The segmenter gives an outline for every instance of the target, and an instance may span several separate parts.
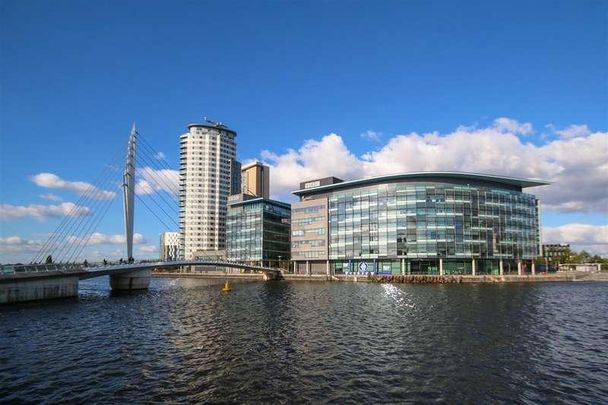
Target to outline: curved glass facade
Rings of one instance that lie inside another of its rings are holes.
[[[330,189],[318,194],[306,192],[301,201],[309,205],[316,199],[327,200],[328,257],[332,273],[359,272],[362,266],[367,271],[390,274],[441,274],[472,274],[474,265],[477,274],[499,274],[500,260],[506,273],[517,272],[518,261],[533,259],[538,256],[540,243],[538,201],[533,195],[521,192],[517,187],[490,182],[453,180],[439,181],[417,181],[411,180],[383,182],[377,180],[370,185]],[[292,252],[296,240],[292,220]],[[524,263],[524,271],[529,270],[530,263]],[[297,202],[292,209],[298,210]]]

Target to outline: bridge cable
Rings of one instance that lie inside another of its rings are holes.
[[[101,214],[93,216],[88,222],[83,220],[79,223],[72,247],[66,250],[63,247],[58,256],[61,261],[67,260],[69,262],[73,259],[78,259],[88,244],[93,234],[92,229],[93,231],[103,218],[110,207],[114,199],[113,199],[104,204],[96,204],[95,209],[96,213],[101,212]],[[136,193],[135,195],[144,205],[167,229],[171,229]],[[161,210],[172,221],[179,227],[179,225],[165,210],[156,199],[152,198],[152,200]],[[136,153],[136,156],[146,156],[141,153]],[[169,203],[166,203],[173,209],[176,208]]]
[[[76,250],[73,254],[68,260],[68,262],[72,260],[72,256],[74,259],[74,262],[78,261],[82,253],[87,246],[94,232],[90,232],[86,240],[77,251]],[[110,204],[107,205],[104,212],[99,218],[93,227],[93,230],[97,228],[97,227],[101,221],[105,216],[115,200],[116,199],[112,199],[111,201],[110,199]]]
[[[80,241],[84,239],[91,228],[91,224],[94,224],[99,216],[105,212],[107,206],[111,204],[116,197],[116,195],[110,199],[98,199],[91,202],[90,208],[93,215],[79,218],[70,229],[60,250],[56,253],[58,261],[63,262],[78,245]],[[106,188],[108,183],[112,184],[113,180],[109,175],[105,182],[104,182]]]
[[[179,227],[179,225],[175,220],[173,216],[172,216],[168,213],[164,209],[152,195],[147,195],[149,196],[151,201],[165,214],[166,218],[175,224]],[[149,207],[140,196],[136,194],[136,196],[149,210],[150,208]],[[169,231],[172,228],[168,228]]]
[[[53,249],[53,254],[56,249],[52,247],[60,238],[64,233],[67,234],[68,228],[71,228],[76,217],[75,215],[80,208],[87,208],[84,203],[88,203],[89,199],[99,190],[106,191],[96,186],[101,179],[108,178],[108,170],[115,170],[113,164],[119,154],[117,151],[111,160],[110,164],[106,165],[94,182],[91,188],[81,195],[74,205],[62,219],[60,223],[39,250],[32,260],[33,263],[41,261],[48,249]]]
[[[165,226],[167,230],[171,230],[172,228],[167,225],[162,219],[158,217],[154,211],[147,205],[143,199],[142,199],[137,195],[135,195],[153,215]]]
[[[166,206],[168,206],[174,215],[173,216],[168,213],[167,212],[155,197],[156,193],[147,194],[157,207],[172,221],[179,227],[179,226],[175,221],[174,217],[179,217],[179,212],[178,208],[173,200],[169,201],[164,197],[162,192],[157,194],[160,198],[160,200],[164,202]],[[139,199],[143,201],[140,196],[136,193]],[[164,189],[160,191],[165,191]]]
[[[146,141],[144,137],[139,138],[142,142],[141,144],[150,151],[153,155],[154,157],[154,154],[158,154],[152,146]],[[166,159],[164,157],[159,159],[154,159],[167,170],[170,170],[174,171],[175,169],[170,167]],[[177,189],[176,187],[176,191],[179,191],[178,187]]]
[[[172,182],[172,180],[167,177],[167,175],[163,173],[170,169],[163,169],[159,167],[157,163],[151,163],[148,156],[142,153],[135,157],[141,163],[146,165],[139,170],[140,174],[145,169],[149,169],[153,170],[151,177],[159,188],[163,191],[171,196],[174,201],[179,200],[179,194],[176,189]],[[145,177],[141,175],[139,176]]]
[[[154,186],[162,188],[160,190],[154,190],[152,191],[154,192],[149,195],[156,193],[158,191],[158,194],[163,201],[167,206],[168,207],[177,214],[179,212],[178,207],[178,201],[177,201],[173,199],[168,199],[166,196],[162,195],[167,193],[167,191],[159,184],[157,179],[153,177],[154,181],[153,188]],[[135,158],[137,162],[142,163],[142,161],[143,160]]]
[[[149,154],[144,150],[140,148],[140,153],[136,154],[136,160],[140,164],[144,163],[148,165],[146,168],[158,173],[157,177],[153,175],[151,177],[153,188],[159,188],[158,196],[173,213],[175,217],[179,217],[179,196],[175,195],[175,186],[173,186],[171,181],[163,173],[164,169],[160,169],[157,163],[153,163],[156,159],[149,157]],[[167,213],[157,201],[154,201],[157,206],[174,222],[173,217]],[[169,194],[174,198],[169,199],[163,194]],[[154,193],[149,194],[149,196],[154,199],[153,195]],[[144,140],[140,136],[139,140]],[[173,169],[165,169],[169,171]]]
[[[179,214],[176,206],[166,201],[168,200],[162,198],[162,194],[160,192],[159,195],[161,196],[160,199],[162,201],[173,211],[173,216],[167,212],[155,197],[156,192],[151,194],[146,194],[150,199],[158,208],[161,211],[165,214],[167,218],[177,224],[175,221],[174,216],[178,216]],[[135,196],[141,201],[143,202],[143,200],[138,193],[134,192]],[[155,214],[150,208],[147,208],[151,211]],[[172,228],[167,228],[170,229]]]
[[[143,146],[143,149],[139,149],[142,151],[150,156],[151,156],[152,160],[156,162],[158,166],[165,170],[170,171],[178,171],[175,169],[170,167],[166,159],[162,158],[156,158],[158,152],[151,146],[149,144],[139,133],[136,134],[140,136],[137,138],[140,142],[141,140],[140,145]],[[176,186],[172,187],[174,193],[179,195],[179,188],[176,184]]]
[[[105,215],[108,209],[116,198],[114,197],[99,204],[95,209],[95,214],[86,221],[82,221],[81,228],[77,230],[76,234],[72,235],[73,241],[70,243],[68,238],[67,248],[63,255],[58,255],[58,260],[62,261],[70,262],[74,253],[78,250],[79,247],[86,238],[87,242],[93,234],[95,229],[94,227]]]
[[[98,189],[89,196],[90,201],[86,202],[90,205],[90,210],[93,215],[79,217],[72,221],[71,225],[65,232],[63,244],[54,251],[58,260],[62,261],[71,249],[71,239],[74,239],[77,245],[79,238],[81,239],[85,236],[84,233],[90,223],[94,222],[99,212],[103,211],[105,205],[116,197],[117,193],[110,199],[101,199],[97,197],[98,190],[102,190],[108,188],[115,181],[114,174],[119,169],[113,165],[109,172],[101,183],[93,185]]]
[[[91,215],[76,217],[63,232],[63,244],[56,247],[55,252],[59,252],[61,254],[67,247],[71,243],[70,239],[75,237],[77,238],[82,232],[85,226],[97,216],[98,212],[98,208],[104,206],[108,199],[104,198],[98,194],[99,190],[106,189],[113,181],[112,171],[116,169],[112,169],[106,176],[105,180],[98,184],[93,185],[98,190],[95,190],[90,193],[85,201],[88,206]],[[116,198],[117,193],[112,198]]]
[[[53,245],[57,240],[63,233],[66,227],[70,225],[78,209],[83,207],[85,202],[88,202],[88,198],[92,195],[94,189],[92,188],[81,195],[74,205],[67,214],[64,215],[59,225],[42,246],[32,260],[33,264],[34,263],[41,259],[46,251],[46,249]],[[102,178],[107,170],[103,170],[98,178]]]
[[[111,164],[106,166],[97,179],[92,183],[92,187],[83,194],[64,218],[51,236],[41,248],[32,261],[41,260],[44,256],[45,250],[51,248],[63,236],[63,242],[52,248],[51,255],[59,255],[55,257],[61,261],[67,258],[68,262],[73,259],[78,259],[90,240],[96,228],[111,206],[116,196],[109,199],[98,198],[98,194],[104,192],[112,182],[112,174],[120,169],[113,163],[123,150],[119,148],[111,161]],[[161,169],[159,176],[163,182],[162,186],[157,178],[153,178],[161,189],[175,197],[176,189]],[[143,147],[138,155],[147,161],[160,162],[155,165],[149,165],[158,168],[162,162],[167,170],[173,171],[164,160],[149,158],[148,154]],[[142,203],[167,229],[171,229],[145,202],[142,198],[134,194]],[[74,216],[81,207],[87,208],[94,215]],[[174,224],[179,228],[180,226],[160,205],[153,197],[153,201]],[[155,150],[140,136],[141,145],[156,154]],[[163,198],[164,202],[179,215],[177,207],[168,202]],[[70,239],[75,239],[70,247]],[[166,190],[172,190],[171,194]]]
[[[67,235],[74,225],[76,216],[75,215],[79,207],[84,207],[90,210],[90,208],[85,206],[89,204],[91,197],[100,190],[105,191],[104,188],[100,188],[99,183],[99,179],[103,179],[108,177],[108,171],[116,170],[113,166],[113,161],[116,160],[117,155],[116,154],[110,163],[112,164],[106,166],[100,174],[99,178],[95,180],[90,189],[82,195],[73,208],[64,217],[62,221],[55,231],[42,247],[39,252],[35,257],[33,261],[34,262],[41,260],[46,249],[56,250],[57,246],[53,247],[62,236]]]
[[[146,151],[141,151],[136,157],[141,159],[139,160],[146,164],[148,169],[153,169],[155,176],[151,176],[157,184],[164,191],[172,196],[175,200],[179,200],[179,195],[178,186],[174,185],[172,181],[168,176],[166,172],[175,170],[170,169],[162,168],[157,161],[155,162],[153,158],[148,155]],[[140,171],[144,169],[143,167]]]

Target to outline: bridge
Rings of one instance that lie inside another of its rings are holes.
[[[91,202],[97,212],[88,222],[78,218],[70,218],[70,213],[66,214],[62,221],[29,264],[0,265],[0,304],[74,296],[78,296],[78,281],[103,276],[109,276],[112,290],[141,290],[149,287],[152,270],[193,266],[202,266],[222,271],[227,268],[247,270],[263,274],[264,280],[274,280],[283,278],[281,269],[253,265],[231,261],[206,260],[156,261],[143,261],[137,262],[133,259],[134,215],[136,150],[138,135],[134,125],[128,140],[126,162],[122,178],[126,253],[127,261],[116,264],[100,264],[90,265],[80,259],[97,226],[109,208],[109,204],[98,204],[100,193],[107,193],[102,186],[94,185],[80,200]],[[171,203],[165,200],[161,203],[154,201],[173,223],[177,224],[166,211],[167,207],[172,208]],[[174,192],[163,178],[157,180],[159,185]],[[150,155],[151,147],[144,144],[144,148],[148,148],[148,157],[142,156],[145,162],[150,163]],[[108,184],[107,175],[101,174],[100,179]],[[151,212],[161,223],[166,224],[154,211]],[[140,199],[146,208],[150,209],[146,203]],[[52,257],[60,257],[58,261]]]
[[[176,268],[187,266],[201,266],[222,271],[227,268],[247,270],[262,274],[265,280],[278,280],[282,278],[282,270],[227,261],[215,261],[186,260],[182,261],[154,261],[126,264],[103,265],[88,267],[76,264],[2,266],[0,273],[0,304],[5,304],[37,300],[78,296],[78,281],[103,276],[110,276],[110,284],[113,290],[139,290],[148,288],[152,270]]]
[[[182,260],[178,261],[144,261],[136,263],[124,263],[104,265],[99,264],[85,267],[81,264],[43,264],[21,265],[6,265],[0,266],[0,282],[15,279],[39,278],[50,277],[65,274],[74,275],[78,275],[79,279],[86,279],[110,275],[119,275],[141,270],[171,269],[189,266],[214,267],[220,269],[229,268],[247,270],[264,274],[270,278],[279,278],[284,269],[272,268],[231,261]]]

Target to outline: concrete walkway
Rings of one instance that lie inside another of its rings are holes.
[[[283,274],[283,279],[287,281],[319,281],[366,282],[419,283],[500,283],[523,282],[562,282],[585,281],[608,281],[608,272],[596,273],[572,272],[559,273],[518,275],[450,275],[446,276],[428,275],[383,276],[379,275],[370,276],[360,275],[335,275],[329,276],[322,274],[311,275],[291,274]],[[263,275],[258,273],[227,273],[215,272],[203,273],[153,272],[152,277],[183,278],[223,279],[264,280]]]

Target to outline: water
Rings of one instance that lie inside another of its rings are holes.
[[[302,402],[367,403],[447,401],[461,403],[530,402],[606,402],[608,395],[608,283],[558,283],[493,285],[396,285],[301,282],[235,282],[231,294],[220,294],[221,281],[186,279],[154,279],[149,292],[121,295],[109,294],[107,278],[82,282],[80,298],[0,308],[0,402],[36,401],[41,402]]]

